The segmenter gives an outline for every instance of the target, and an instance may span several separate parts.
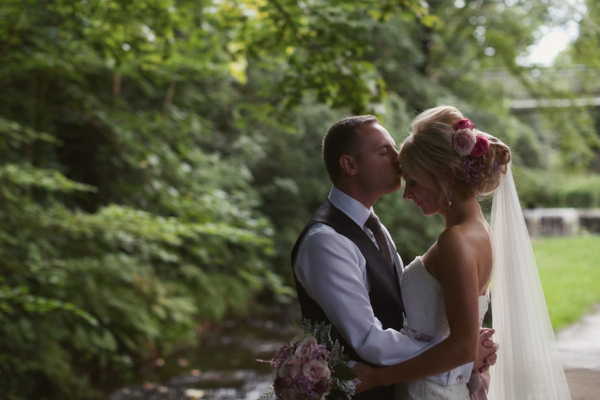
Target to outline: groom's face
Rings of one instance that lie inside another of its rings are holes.
[[[360,157],[356,160],[358,168],[360,185],[366,190],[373,194],[382,195],[390,193],[399,190],[401,186],[401,177],[397,151],[395,142],[387,130],[377,123],[371,123],[360,126],[357,131],[360,137],[358,143]]]

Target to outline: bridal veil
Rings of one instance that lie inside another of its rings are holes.
[[[494,273],[491,287],[493,326],[495,330],[495,340],[500,346],[496,365],[491,370],[491,381],[489,398],[493,400],[536,400],[571,399],[563,368],[559,356],[527,229],[519,202],[510,163],[506,174],[501,177],[499,186],[494,193],[491,221],[493,236],[492,241]]]

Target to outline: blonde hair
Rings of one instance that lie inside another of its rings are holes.
[[[458,121],[465,118],[459,110],[452,106],[439,106],[424,111],[415,117],[410,127],[410,133],[401,146],[399,154],[399,161],[402,169],[402,173],[409,176],[421,185],[440,190],[440,203],[444,200],[448,201],[448,191],[452,177],[463,189],[470,190],[478,197],[484,197],[492,193],[499,183],[500,176],[506,172],[511,156],[509,147],[492,135],[477,129],[473,129],[476,136],[483,136],[488,139],[490,145],[486,153],[480,157],[465,156],[461,157],[454,149],[454,136],[456,132],[455,127]],[[465,162],[478,166],[476,170],[472,169],[468,174]],[[476,174],[475,180],[472,174]]]

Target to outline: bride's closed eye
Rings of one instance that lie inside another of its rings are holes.
[[[404,176],[405,182],[407,186],[409,186],[413,187],[418,183],[415,180],[409,177]]]

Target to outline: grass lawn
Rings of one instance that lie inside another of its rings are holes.
[[[584,314],[593,311],[593,304],[600,302],[600,236],[553,238],[533,239],[533,248],[553,327],[555,331],[579,320]]]

